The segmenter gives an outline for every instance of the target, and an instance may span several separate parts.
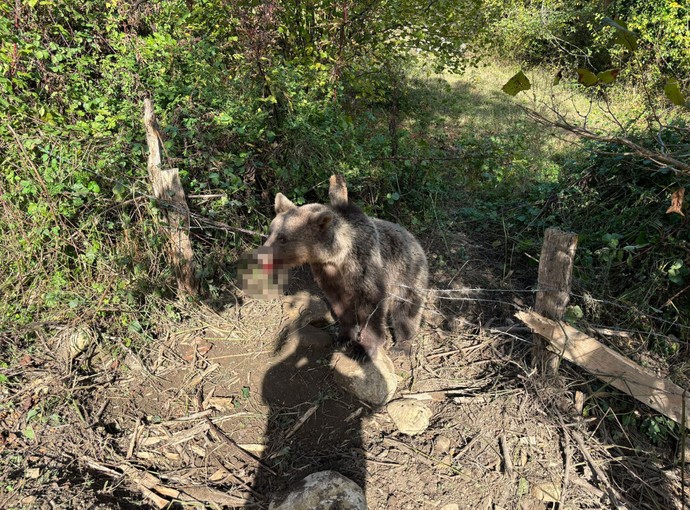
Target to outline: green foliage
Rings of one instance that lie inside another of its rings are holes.
[[[640,43],[645,49],[642,55],[642,67],[658,69],[662,72],[680,77],[687,76],[690,68],[690,32],[687,22],[690,12],[690,8],[686,2],[679,2],[672,0],[644,1],[639,0],[632,3],[627,14],[628,28],[638,34]]]
[[[690,69],[690,33],[687,24],[690,9],[684,3],[670,0],[636,0],[603,4],[584,2],[513,0],[507,3],[490,0],[486,2],[490,26],[487,32],[491,38],[488,42],[493,54],[503,58],[531,65],[540,65],[587,69],[595,73],[627,63],[632,52],[640,63],[627,73],[630,80],[653,82],[662,74],[680,77],[686,77]]]
[[[596,49],[586,50],[591,44],[591,32],[589,28],[595,23],[599,15],[595,4],[586,2],[569,2],[562,0],[549,0],[538,2],[527,0],[512,0],[508,2],[488,0],[486,4],[490,26],[488,32],[490,39],[488,43],[493,55],[531,65],[558,65],[566,63],[570,65],[602,60]]]
[[[678,427],[676,423],[669,418],[662,416],[649,416],[644,419],[640,425],[640,429],[645,433],[654,444],[662,444],[668,441],[669,439],[677,437],[677,431]]]
[[[0,290],[9,298],[0,303],[0,330],[17,330],[36,321],[61,322],[78,316],[124,332],[125,339],[144,335],[151,326],[131,312],[175,292],[157,226],[158,205],[149,199],[142,118],[142,98],[152,96],[164,137],[166,165],[178,167],[188,194],[214,197],[191,204],[195,215],[262,231],[271,212],[268,195],[278,188],[293,191],[299,201],[315,199],[315,191],[334,170],[347,174],[356,187],[359,176],[377,174],[371,161],[391,148],[387,126],[380,122],[380,109],[388,106],[413,55],[432,56],[435,68],[460,69],[473,59],[465,47],[482,27],[481,2],[442,1],[429,9],[414,1],[340,4],[323,1],[309,3],[233,1],[123,3],[106,0],[23,2],[0,4],[0,141],[2,151],[0,245]],[[209,288],[218,293],[226,277],[223,264],[234,259],[232,248],[243,249],[245,240],[225,232],[206,228],[198,231],[209,246],[200,262]],[[386,170],[370,182],[386,182],[380,203],[383,208],[395,205],[401,195]]]

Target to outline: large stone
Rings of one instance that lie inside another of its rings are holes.
[[[419,401],[411,399],[402,399],[389,403],[387,407],[387,411],[400,432],[409,435],[416,435],[426,430],[429,425],[429,420],[432,415],[431,410]]]
[[[340,352],[335,353],[332,358],[331,363],[334,373],[336,382],[346,390],[365,402],[378,406],[384,405],[391,400],[397,388],[397,378],[393,363],[384,351],[379,350],[375,359],[359,362]]]
[[[303,479],[299,484],[284,494],[273,499],[269,506],[269,510],[367,510],[365,495],[362,489],[353,481],[335,471],[324,471],[311,474]]]

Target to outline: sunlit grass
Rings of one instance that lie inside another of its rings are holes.
[[[447,145],[462,147],[470,137],[473,142],[484,139],[492,142],[490,150],[509,152],[513,154],[500,154],[499,160],[522,169],[529,180],[553,180],[561,174],[565,161],[580,160],[585,154],[580,149],[580,139],[562,130],[543,126],[527,118],[523,107],[537,111],[550,118],[560,117],[571,124],[587,128],[599,134],[624,134],[632,129],[643,127],[647,119],[643,112],[647,111],[645,91],[628,87],[618,82],[611,86],[586,88],[578,84],[575,73],[565,73],[559,83],[555,83],[556,70],[536,69],[525,71],[531,83],[531,89],[512,98],[500,89],[520,69],[520,65],[493,61],[466,70],[464,74],[437,74],[426,71],[423,66],[409,75],[412,86],[410,110],[414,113],[406,119],[405,128],[438,143],[440,138]]]

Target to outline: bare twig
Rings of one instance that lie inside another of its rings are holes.
[[[141,432],[143,429],[143,424],[138,419],[133,430],[131,437],[126,457],[124,458],[129,459],[132,457]]]
[[[92,428],[93,427],[99,422],[101,417],[104,412],[110,401],[106,398],[96,413],[92,418],[90,424],[89,422],[88,428]]]
[[[242,448],[220,428],[212,422],[210,418],[206,417],[206,421],[211,430],[218,439],[232,447],[239,455],[249,462],[258,464],[263,469],[277,477],[276,472],[267,466],[258,458]]]
[[[419,459],[428,465],[433,467],[440,466],[448,468],[455,474],[467,477],[467,475],[452,465],[438,460],[432,456],[405,444],[400,441],[388,437],[383,439],[383,446],[394,447],[410,455]]]
[[[601,483],[603,484],[614,508],[621,510],[626,508],[623,504],[619,503],[619,496],[606,475],[596,462],[595,462],[585,444],[583,437],[576,431],[568,431],[577,444],[580,451],[587,461],[592,469],[596,474]]]
[[[246,490],[252,494],[256,499],[260,500],[264,500],[265,496],[259,493],[253,489],[250,485],[245,482],[231,469],[225,466],[223,462],[216,456],[214,457],[218,465],[220,465],[228,474],[231,477],[241,486]]]
[[[515,476],[513,463],[512,460],[512,455],[508,446],[507,441],[505,434],[502,434],[499,439],[501,450],[503,456],[504,462],[504,466],[506,474],[512,481]]]
[[[659,152],[652,151],[626,138],[615,136],[607,136],[597,134],[585,127],[576,126],[569,123],[562,117],[558,120],[550,119],[535,111],[527,107],[521,106],[529,118],[545,126],[555,127],[571,133],[581,138],[606,143],[610,143],[620,145],[629,148],[637,155],[645,158],[653,162],[659,167],[667,167],[673,172],[677,174],[690,175],[690,165],[667,154]]]
[[[287,439],[294,435],[305,422],[315,413],[319,406],[318,404],[313,404],[305,413],[295,424],[288,432],[285,437]]]
[[[559,500],[559,508],[562,508],[564,504],[566,491],[567,491],[569,483],[569,479],[572,461],[572,447],[570,443],[570,436],[566,433],[563,434],[564,448],[565,463],[564,468],[564,473],[561,492]]]

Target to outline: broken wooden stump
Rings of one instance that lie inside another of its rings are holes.
[[[179,176],[178,168],[162,169],[161,156],[162,142],[151,99],[146,98],[144,102],[144,122],[149,153],[148,162],[148,173],[155,197],[163,206],[163,216],[167,223],[166,234],[168,241],[168,253],[177,281],[179,291],[190,296],[196,296],[199,288],[193,258],[193,252],[189,235],[189,210]]]
[[[562,318],[569,300],[573,265],[577,242],[577,234],[565,232],[555,228],[550,228],[545,231],[543,244],[539,262],[537,295],[534,308],[537,313],[551,319],[558,320]],[[534,338],[533,357],[533,366],[540,367],[543,373],[550,375],[556,375],[559,361],[558,357],[545,349],[545,341],[536,334]]]

